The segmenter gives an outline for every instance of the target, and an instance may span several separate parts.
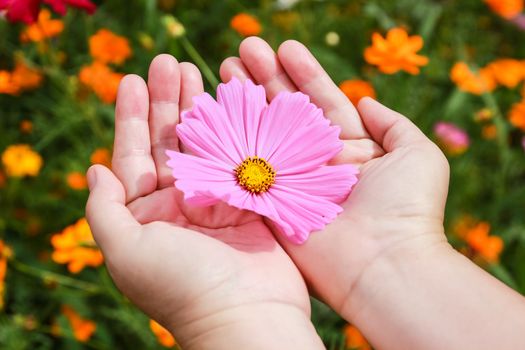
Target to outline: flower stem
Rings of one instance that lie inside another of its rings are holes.
[[[507,184],[506,184],[508,175],[512,160],[512,156],[509,141],[509,127],[493,94],[489,93],[484,93],[482,97],[487,107],[495,114],[493,119],[497,129],[497,144],[498,144],[501,169],[499,173],[498,181],[496,191],[498,201],[502,201],[505,195]]]
[[[212,71],[209,66],[206,62],[191,43],[186,36],[180,37],[180,41],[183,47],[187,53],[194,61],[201,71],[203,75],[214,90],[219,83],[219,81]]]
[[[55,282],[67,287],[79,289],[91,294],[98,294],[104,291],[98,286],[94,284],[87,282],[79,280],[66,276],[49,271],[39,269],[21,262],[15,259],[9,260],[9,265],[18,271],[27,275],[31,276],[36,277],[46,282]]]

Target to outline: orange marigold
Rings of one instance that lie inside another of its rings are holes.
[[[423,48],[423,41],[422,37],[417,35],[409,36],[406,30],[402,28],[397,27],[389,30],[385,38],[378,33],[372,34],[372,45],[366,48],[364,54],[365,61],[370,64],[378,66],[379,70],[387,74],[393,74],[401,70],[403,70],[411,74],[418,74],[420,70],[419,67],[424,66],[428,64],[428,58],[416,53]]]
[[[33,123],[29,120],[25,119],[21,121],[19,125],[19,128],[22,133],[29,134],[33,131]]]
[[[7,261],[9,257],[10,257],[12,253],[10,247],[7,246],[4,242],[5,241],[0,240],[0,310],[2,310],[4,305],[5,278],[7,270]]]
[[[242,36],[246,37],[249,36],[259,35],[262,31],[262,27],[257,18],[249,14],[245,13],[239,13],[232,18],[230,22],[230,27]]]
[[[103,63],[111,63],[120,64],[130,57],[132,52],[127,38],[117,35],[106,29],[101,29],[89,38],[89,43],[90,53],[93,58]]]
[[[95,267],[100,266],[103,262],[103,257],[94,240],[89,226],[86,219],[82,218],[74,224],[67,227],[60,233],[56,234],[51,237],[51,243],[54,249],[52,256],[52,260],[60,264],[68,264],[68,270],[72,273],[78,273],[86,266],[90,266]]]
[[[0,70],[0,94],[5,94],[16,95],[20,92],[20,88],[19,86],[14,84],[12,77],[12,73],[9,71],[4,70]]]
[[[50,38],[57,36],[62,32],[64,28],[64,24],[61,20],[55,19],[51,19],[51,12],[44,8],[39,13],[37,22],[28,26],[20,35],[20,39],[25,42],[31,41],[35,42],[39,42],[45,39]]]
[[[109,168],[111,168],[111,153],[109,149],[105,148],[98,148],[91,154],[90,159],[92,164],[100,164],[105,166]]]
[[[25,144],[15,144],[17,145],[12,145],[6,148],[2,154],[2,161],[7,175],[13,177],[37,176],[43,164],[42,158],[39,154],[32,150],[30,146]]]
[[[79,78],[82,83],[91,88],[102,101],[106,103],[113,103],[116,99],[119,84],[124,74],[114,72],[106,65],[100,62],[95,61],[91,65],[82,67],[79,74]]]
[[[169,348],[175,346],[176,342],[174,338],[168,330],[163,327],[158,323],[152,319],[150,321],[150,328],[157,338],[159,343],[165,347]]]
[[[29,90],[34,89],[40,86],[42,81],[43,77],[39,70],[32,68],[27,65],[23,59],[17,59],[15,67],[12,73],[12,82],[22,90]]]
[[[62,308],[62,313],[68,320],[72,328],[75,339],[81,342],[85,342],[89,340],[95,331],[96,329],[96,325],[93,321],[82,318],[76,311],[69,306],[65,305]],[[60,333],[60,331],[57,332]]]
[[[78,190],[83,190],[87,188],[87,180],[85,174],[81,172],[75,171],[67,174],[66,179],[66,181],[68,185],[71,189]]]
[[[485,0],[485,1],[492,11],[505,18],[510,19],[516,16],[523,11],[524,5],[524,0]]]
[[[525,132],[525,100],[522,100],[522,101],[513,105],[512,108],[509,113],[508,117],[511,124]]]
[[[466,62],[456,62],[452,68],[450,74],[451,80],[457,85],[460,90],[472,93],[478,95],[491,91],[496,87],[496,83],[490,69],[486,68],[481,68],[478,73],[471,71]]]
[[[492,62],[486,67],[491,73],[497,83],[510,88],[515,88],[525,77],[525,64],[519,60],[513,59],[500,59]]]
[[[500,253],[503,251],[503,241],[500,237],[496,236],[489,236],[490,229],[490,225],[486,222],[480,222],[469,230],[466,236],[466,241],[473,250],[489,263],[498,262]]]
[[[497,129],[496,125],[492,124],[488,125],[485,125],[482,129],[482,137],[487,140],[492,140],[496,138],[497,136]]]
[[[357,105],[360,99],[366,96],[373,97],[371,98],[376,98],[376,94],[374,88],[369,82],[362,80],[356,79],[351,80],[346,80],[340,83],[339,87],[348,98],[354,105]]]
[[[346,340],[346,344],[347,348],[351,349],[362,350],[372,350],[369,344],[362,334],[357,328],[352,325],[348,324],[344,329],[344,333]]]

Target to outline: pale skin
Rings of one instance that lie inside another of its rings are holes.
[[[104,254],[109,271],[119,289],[145,312],[170,330],[184,349],[322,349],[323,345],[310,321],[310,307],[308,290],[361,330],[375,348],[382,349],[506,349],[525,348],[525,299],[474,265],[448,245],[443,228],[443,216],[448,187],[448,163],[439,149],[408,119],[366,97],[356,108],[348,101],[305,47],[296,41],[284,42],[276,53],[263,39],[253,37],[242,41],[239,57],[226,58],[219,73],[225,82],[234,76],[242,80],[248,78],[264,86],[270,100],[281,91],[301,91],[309,96],[333,123],[341,126],[345,149],[332,163],[353,163],[360,167],[360,180],[343,206],[345,211],[321,232],[313,233],[305,244],[298,246],[283,240],[268,221],[256,215],[223,205],[203,209],[187,207],[173,184],[164,153],[165,149],[180,149],[174,130],[180,111],[191,108],[191,97],[203,91],[202,79],[196,67],[188,63],[178,63],[172,56],[160,55],[151,62],[147,84],[137,75],[126,76],[120,86],[117,101],[113,171],[97,164],[88,171],[90,196],[87,207],[87,216],[96,240]]]

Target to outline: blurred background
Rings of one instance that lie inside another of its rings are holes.
[[[520,293],[525,292],[525,22],[522,0],[371,0],[367,1],[315,0],[205,1],[201,0],[0,0],[0,349],[150,349],[177,348],[176,342],[167,331],[146,317],[114,288],[83,215],[88,192],[84,173],[92,163],[110,164],[113,135],[113,111],[117,87],[123,75],[131,72],[145,77],[151,58],[160,53],[171,53],[180,61],[193,61],[202,70],[207,91],[214,93],[221,60],[237,53],[239,44],[245,36],[260,35],[276,49],[281,42],[292,37],[306,44],[353,103],[368,95],[406,115],[440,145],[449,158],[452,171],[445,230],[454,247]],[[313,320],[328,349],[371,349],[361,333],[314,299]]]

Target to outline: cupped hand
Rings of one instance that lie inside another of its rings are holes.
[[[446,159],[440,150],[408,119],[369,98],[362,99],[356,109],[330,78],[306,47],[296,41],[283,42],[276,54],[264,40],[253,36],[240,43],[240,57],[228,57],[221,66],[221,79],[226,82],[234,76],[242,80],[248,78],[264,86],[270,99],[282,91],[300,91],[310,96],[312,102],[324,110],[326,117],[342,128],[341,137],[345,146],[343,151],[334,159],[334,163],[353,163],[360,167],[359,181],[343,205],[344,212],[321,232],[313,233],[304,245],[297,246],[281,240],[282,244],[290,255],[312,289],[318,296],[346,318],[351,319],[352,292],[362,276],[377,260],[386,259],[411,258],[401,255],[409,251],[431,249],[447,242],[443,233],[443,216],[448,187],[449,169]],[[381,289],[381,281],[377,281],[377,288]]]
[[[193,96],[203,92],[202,78],[194,64],[179,63],[170,55],[159,55],[151,63],[147,84],[137,75],[128,75],[121,81],[116,104],[114,153],[111,171],[101,166],[93,166],[88,173],[90,195],[87,207],[87,216],[95,238],[104,255],[108,269],[118,288],[132,301],[148,314],[171,330],[184,348],[206,348],[205,343],[212,342],[217,349],[221,341],[234,345],[234,339],[210,340],[215,334],[231,327],[239,327],[233,336],[254,339],[251,328],[262,329],[279,321],[284,328],[271,330],[262,344],[272,341],[270,335],[287,331],[286,318],[293,318],[290,328],[302,323],[308,329],[310,310],[309,297],[304,281],[290,258],[277,242],[269,229],[258,215],[238,210],[221,204],[202,209],[185,206],[180,192],[174,187],[170,169],[166,165],[166,150],[180,150],[175,130],[180,110],[191,108]],[[307,349],[321,344],[314,334],[313,340],[303,336]]]

